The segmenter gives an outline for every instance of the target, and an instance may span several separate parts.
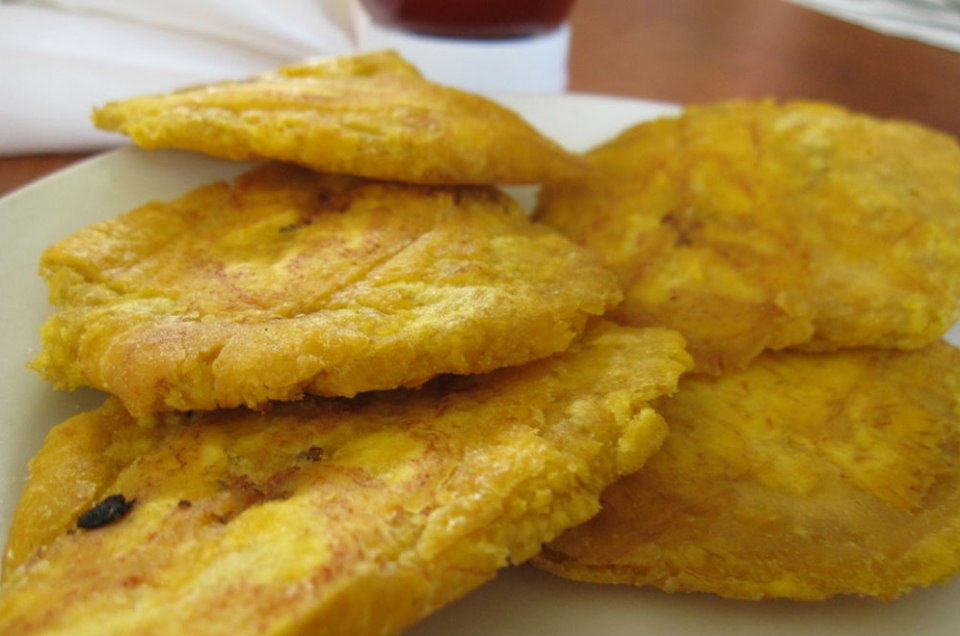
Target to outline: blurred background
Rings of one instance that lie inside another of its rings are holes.
[[[436,81],[486,93],[538,93],[587,92],[683,103],[739,97],[813,98],[838,102],[877,115],[912,119],[960,135],[960,14],[956,0],[499,0],[479,0],[483,13],[470,8],[476,0],[45,0],[0,0],[0,156],[11,158],[65,156],[42,161],[44,167],[64,165],[87,153],[127,141],[92,129],[88,119],[91,108],[106,101],[222,79],[238,79],[307,57],[395,47]],[[38,174],[22,162],[0,164],[0,193]],[[425,24],[423,14],[434,6],[447,7],[435,25]],[[485,20],[473,31],[459,31],[462,17]]]

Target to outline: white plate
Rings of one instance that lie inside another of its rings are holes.
[[[24,367],[39,351],[38,329],[49,312],[44,284],[36,272],[39,255],[48,245],[97,220],[118,215],[150,200],[174,198],[199,185],[238,174],[249,165],[213,159],[190,153],[123,148],[88,160],[0,199],[0,457],[0,543],[5,543],[12,512],[27,475],[27,461],[37,452],[48,429],[73,414],[98,406],[104,397],[95,391],[57,392]],[[821,603],[727,601],[707,595],[669,595],[650,589],[569,582],[524,566],[505,571],[494,581],[408,630],[410,635],[447,634],[712,634],[957,634],[960,629],[960,582],[917,592],[890,604],[848,597]],[[575,150],[586,150],[634,122],[677,111],[675,106],[654,102],[577,95],[557,97],[504,96],[499,100],[520,112],[543,132]],[[955,328],[947,338],[960,345],[960,330]]]

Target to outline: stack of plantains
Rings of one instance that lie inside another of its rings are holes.
[[[93,113],[97,126],[127,134],[143,148],[171,147],[260,164],[230,183],[215,183],[80,230],[46,250],[39,265],[57,310],[42,328],[43,350],[30,366],[60,390],[89,385],[106,393],[104,405],[54,427],[33,462],[3,558],[0,629],[3,634],[394,634],[491,579],[507,564],[528,562],[565,577],[752,598],[820,599],[844,593],[889,598],[948,578],[960,569],[960,351],[940,339],[957,320],[960,291],[960,150],[953,139],[905,122],[882,121],[822,103],[735,102],[690,107],[679,116],[640,124],[582,157],[567,152],[499,104],[430,82],[392,52],[317,60],[251,78],[107,104]],[[499,185],[538,184],[542,195],[532,219]]]

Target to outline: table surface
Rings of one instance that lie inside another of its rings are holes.
[[[876,116],[912,119],[960,137],[960,54],[905,39],[890,37],[777,0],[580,0],[572,15],[573,35],[570,64],[570,91],[619,95],[683,103],[704,102],[739,97],[807,98],[833,101]],[[0,195],[90,155],[82,154],[0,157]]]

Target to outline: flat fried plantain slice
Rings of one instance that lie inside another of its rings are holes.
[[[449,188],[407,185],[316,173],[287,164],[271,164],[242,175],[233,187],[223,182],[197,190],[174,202],[149,204],[120,217],[87,227],[45,251],[40,272],[47,278],[53,304],[63,307],[42,328],[44,350],[31,365],[61,388],[89,385],[117,395],[132,414],[239,406],[257,407],[271,400],[293,400],[305,393],[348,397],[363,391],[416,386],[441,373],[478,373],[543,357],[564,349],[583,328],[589,315],[601,315],[621,299],[619,283],[598,257],[549,228],[532,223],[514,201],[494,188]]]
[[[681,116],[639,124],[586,155],[595,168],[588,179],[545,188],[535,217],[607,255],[626,289],[626,298],[612,316],[626,324],[670,326],[683,332],[700,371],[712,373],[744,368],[761,350],[794,347],[823,351],[855,346],[914,348],[939,339],[957,319],[960,292],[960,150],[953,138],[911,123],[873,118],[827,104],[806,102],[739,101],[688,107]]]
[[[787,598],[814,601],[837,595],[857,595],[891,599],[920,586],[946,582],[960,567],[960,350],[939,342],[911,351],[854,349],[828,354],[771,351],[757,358],[748,370],[720,376],[685,376],[675,397],[653,403],[671,428],[667,442],[639,473],[622,479],[602,494],[603,512],[586,524],[566,532],[538,557],[535,565],[565,577],[591,581],[656,586],[670,592],[705,592],[741,599]]]
[[[0,634],[392,634],[493,577],[499,568],[526,560],[560,531],[597,513],[599,492],[618,476],[638,469],[661,443],[667,428],[647,402],[675,389],[678,376],[692,364],[676,331],[619,327],[602,320],[559,356],[478,376],[445,376],[419,389],[367,394],[351,400],[308,398],[261,413],[241,409],[159,416],[136,422],[112,398],[102,409],[75,417],[52,430],[31,466],[31,477],[17,510],[6,552],[0,606]]]
[[[297,163],[321,171],[434,185],[550,182],[580,176],[586,163],[537,131],[514,112],[483,97],[429,82],[416,69],[392,51],[329,58],[288,66],[241,81],[230,81],[190,88],[164,95],[137,97],[106,104],[93,112],[95,126],[129,135],[137,145],[148,148],[179,148],[231,159],[275,159]]]

